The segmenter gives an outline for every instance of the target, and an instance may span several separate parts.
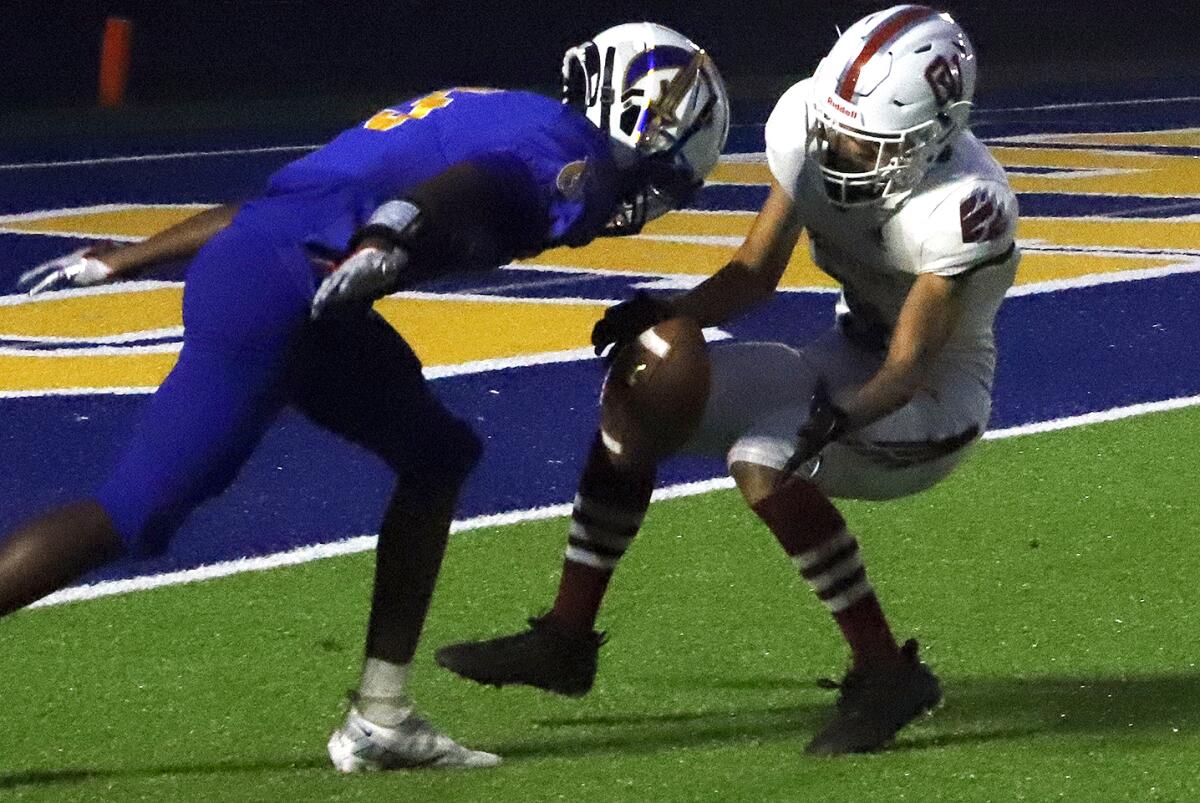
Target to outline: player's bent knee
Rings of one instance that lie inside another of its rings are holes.
[[[119,536],[131,553],[140,558],[156,557],[166,552],[171,538],[182,523],[197,506],[223,492],[233,481],[244,460],[245,451],[235,451],[200,466],[156,463],[144,458],[124,462],[95,495],[109,516]]]
[[[125,505],[105,500],[101,504],[112,523],[114,531],[120,540],[126,552],[137,559],[146,559],[160,556],[166,552],[172,535],[188,511],[164,507],[152,510]]]
[[[410,484],[459,487],[481,459],[483,448],[482,441],[470,426],[457,418],[448,418],[446,422],[437,424],[425,448],[420,449],[418,454],[406,454],[403,459],[403,467],[398,466],[399,472]]]
[[[779,470],[772,467],[744,461],[738,461],[731,464],[729,471],[748,506],[753,507],[774,492],[778,487],[782,474]]]
[[[452,458],[450,465],[456,475],[465,478],[474,468],[482,457],[483,449],[482,441],[474,429],[464,422],[456,420],[454,429],[448,440],[449,451]]]

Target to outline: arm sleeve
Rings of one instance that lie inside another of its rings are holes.
[[[777,103],[769,118],[765,128],[766,157],[772,175],[792,198],[796,198],[806,154],[808,130],[808,100],[810,89],[810,79],[806,79],[789,88]]]

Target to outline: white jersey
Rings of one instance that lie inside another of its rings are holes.
[[[1018,205],[1002,168],[970,131],[960,133],[911,194],[884,204],[841,208],[829,201],[809,137],[810,79],[792,86],[780,99],[766,124],[766,151],[771,173],[794,200],[801,221],[809,232],[814,263],[843,286],[837,314],[847,333],[880,346],[889,340],[908,292],[919,273],[963,277],[963,316],[942,353],[936,371],[967,372],[990,388],[995,366],[993,323],[998,309],[1015,276],[1019,253],[1014,244]]]

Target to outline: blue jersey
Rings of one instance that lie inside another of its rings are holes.
[[[435,92],[382,110],[367,121],[344,132],[322,148],[280,169],[269,180],[265,195],[245,205],[240,215],[253,215],[256,222],[280,237],[303,243],[309,250],[327,256],[343,254],[353,233],[362,226],[375,209],[456,164],[470,160],[485,160],[500,167],[515,208],[540,210],[532,219],[518,221],[522,256],[558,245],[582,245],[594,239],[613,213],[618,199],[617,174],[607,136],[576,111],[548,98],[529,92],[459,88]]]
[[[485,262],[527,255],[557,244],[581,245],[595,237],[613,213],[618,198],[617,175],[607,136],[574,110],[532,93],[456,89],[439,92],[385,110],[271,176],[265,193],[242,206],[232,223],[207,242],[189,266],[183,302],[184,342],[178,362],[155,395],[132,440],[96,497],[124,541],[141,555],[163,552],[174,529],[197,504],[226,488],[283,405],[294,405],[318,424],[378,454],[406,483],[431,482],[437,487],[456,488],[478,457],[479,443],[468,427],[446,410],[425,383],[418,358],[385,320],[360,306],[311,322],[310,307],[319,279],[311,257],[339,257],[376,208],[460,163],[471,162],[487,168],[486,177],[500,181],[499,206],[511,214],[500,253],[487,252]]]

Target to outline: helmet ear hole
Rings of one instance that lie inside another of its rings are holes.
[[[620,128],[626,135],[632,136],[642,112],[641,108],[637,106],[631,106],[621,113],[619,122]]]

